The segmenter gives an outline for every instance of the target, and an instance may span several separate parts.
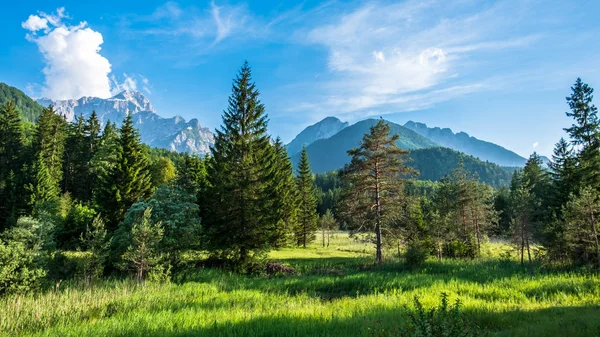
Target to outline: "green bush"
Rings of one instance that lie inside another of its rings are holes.
[[[3,233],[3,237],[0,240],[0,294],[11,293],[21,293],[37,288],[46,274],[45,268],[46,260],[46,253],[43,249],[48,245],[50,234],[47,228],[38,221],[32,218],[27,217],[23,217],[18,220],[16,225]]]
[[[422,265],[427,259],[429,255],[429,250],[423,244],[419,243],[410,243],[407,248],[405,255],[406,264],[411,267],[418,267]]]

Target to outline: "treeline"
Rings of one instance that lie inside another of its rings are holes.
[[[552,160],[547,167],[538,154],[532,153],[524,168],[514,171],[509,187],[502,186],[496,190],[481,182],[480,174],[470,174],[463,163],[438,182],[414,180],[415,172],[410,175],[409,154],[400,150],[390,139],[395,139],[383,122],[376,124],[363,139],[359,150],[348,151],[354,161],[342,171],[318,175],[316,179],[319,201],[317,208],[322,215],[327,209],[333,209],[342,226],[355,232],[376,233],[372,239],[379,250],[382,245],[397,246],[399,254],[403,253],[410,263],[420,263],[431,255],[439,257],[478,257],[481,253],[481,243],[491,236],[508,239],[513,245],[522,264],[526,262],[531,266],[534,260],[556,263],[595,264],[600,268],[600,251],[598,247],[598,213],[600,209],[600,123],[592,98],[593,89],[578,78],[567,101],[570,110],[566,115],[574,119],[574,123],[564,130],[571,136],[569,140],[562,139],[556,144]],[[360,169],[355,168],[356,162],[374,162]],[[369,148],[370,144],[377,144],[377,148]],[[398,176],[398,170],[406,174]]]
[[[596,109],[591,102],[591,88],[578,81],[569,100],[576,123],[568,129],[573,142],[559,142],[549,171],[534,153],[523,170],[515,173],[510,188],[496,190],[466,172],[462,164],[438,183],[415,182],[416,171],[407,164],[408,152],[398,147],[398,135],[390,134],[390,126],[382,121],[371,127],[357,148],[347,151],[352,160],[342,171],[314,177],[304,148],[296,172],[281,141],[267,134],[268,118],[246,62],[233,82],[229,103],[210,155],[205,158],[149,148],[142,144],[129,114],[119,128],[109,122],[102,126],[95,113],[85,120],[80,117],[69,124],[50,107],[44,108],[33,130],[28,132],[15,103],[9,102],[0,108],[0,294],[27,291],[45,280],[75,277],[91,282],[105,275],[130,275],[142,283],[145,279],[166,280],[174,271],[195,267],[194,256],[202,256],[204,266],[219,266],[243,272],[263,271],[266,255],[270,249],[294,245],[305,247],[320,234],[325,247],[331,232],[341,227],[362,234],[376,245],[376,261],[383,262],[386,246],[403,255],[409,263],[419,264],[430,255],[445,257],[478,257],[482,243],[491,235],[510,235],[522,259],[531,261],[533,247],[543,246],[548,258],[587,263],[598,253],[596,227],[598,207],[600,135]]]
[[[68,123],[50,107],[44,108],[32,132],[24,132],[27,125],[14,102],[5,103],[0,110],[0,293],[29,290],[45,279],[81,278],[90,281],[108,274],[130,274],[139,280],[167,278],[173,269],[186,269],[185,252],[203,251],[209,254],[208,263],[241,270],[252,270],[271,248],[295,245],[304,246],[314,240],[319,218],[316,207],[317,198],[313,178],[305,153],[296,175],[280,139],[272,139],[267,132],[267,115],[252,81],[250,69],[246,63],[234,81],[228,108],[224,111],[222,128],[218,130],[211,156],[204,158],[149,148],[141,143],[139,133],[133,126],[133,118],[129,114],[118,129],[111,121],[102,126],[94,112],[87,120],[79,117],[72,123]]]

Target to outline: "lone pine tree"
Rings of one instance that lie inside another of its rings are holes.
[[[376,255],[376,262],[383,263],[382,246],[383,241],[382,234],[382,227],[386,225],[396,213],[394,208],[401,206],[403,197],[404,181],[403,177],[414,172],[411,168],[404,165],[404,158],[409,152],[398,147],[397,142],[400,137],[396,134],[390,136],[390,126],[381,120],[374,126],[370,128],[370,132],[365,134],[359,147],[348,151],[352,159],[345,169],[345,179],[350,188],[357,193],[346,193],[343,202],[349,205],[350,212],[360,212],[359,217],[367,219],[366,225],[375,233]]]

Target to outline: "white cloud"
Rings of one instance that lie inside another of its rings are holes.
[[[539,143],[539,141],[538,143],[537,141],[532,144],[532,145],[534,149],[538,147]]]
[[[110,77],[111,67],[109,60],[100,54],[101,46],[104,42],[102,34],[89,28],[85,21],[75,25],[69,25],[62,22],[63,18],[68,18],[64,8],[58,8],[56,13],[48,14],[41,12],[37,15],[30,15],[28,20],[22,23],[22,27],[34,33],[27,35],[27,39],[35,43],[44,57],[45,65],[43,72],[45,76],[45,82],[41,89],[41,95],[53,99],[64,99],[79,98],[83,96],[92,96],[104,98],[112,96],[111,83],[111,77],[114,82],[113,89],[124,88],[136,88],[135,80],[125,75],[125,82],[119,84],[114,80],[114,76]],[[44,30],[43,35],[35,35],[39,30]]]
[[[45,18],[40,17],[36,15],[30,15],[28,19],[24,22],[21,24],[23,28],[28,30],[32,32],[35,32],[39,30],[44,30],[48,29],[48,20]]]

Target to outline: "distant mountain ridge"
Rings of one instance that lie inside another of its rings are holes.
[[[467,171],[477,176],[482,181],[494,186],[506,185],[510,179],[510,172],[496,164],[482,161],[470,155],[445,147],[406,127],[389,121],[384,121],[390,125],[390,133],[400,135],[398,146],[404,149],[410,150],[408,165],[413,167],[420,172],[418,179],[435,181],[448,174],[462,162]],[[333,136],[315,141],[307,146],[307,150],[312,170],[316,173],[322,173],[343,168],[350,160],[347,151],[358,146],[364,134],[369,132],[369,128],[376,124],[380,120],[374,119],[367,119],[344,128]],[[292,163],[296,166],[299,160],[300,153],[291,155]]]
[[[307,146],[318,140],[328,138],[336,134],[343,129],[349,126],[349,122],[343,122],[335,117],[326,117],[326,118],[314,124],[307,127],[296,136],[286,147],[287,151],[290,156],[300,152],[303,146]]]
[[[469,154],[482,160],[492,162],[501,166],[525,166],[527,159],[499,145],[489,142],[477,139],[464,132],[454,133],[450,128],[428,127],[426,124],[409,121],[403,126],[420,134],[445,147]]]
[[[61,100],[40,99],[36,101],[44,106],[53,105],[57,113],[63,115],[69,123],[77,116],[81,115],[85,118],[89,117],[94,110],[103,125],[110,120],[120,126],[127,114],[132,114],[135,127],[139,129],[142,141],[152,147],[163,148],[179,152],[185,152],[204,155],[210,152],[210,147],[214,142],[214,134],[207,128],[201,126],[196,118],[187,122],[180,116],[165,118],[158,115],[149,100],[141,93],[137,91],[123,91],[110,98],[104,99],[96,97],[84,97],[77,99]]]
[[[357,147],[364,134],[369,132],[369,128],[377,124],[378,119],[367,119],[356,123],[345,128],[331,137],[318,140],[307,146],[307,149],[312,170],[317,173],[321,173],[341,168],[350,161],[346,150]],[[432,147],[438,147],[439,145],[413,131],[398,124],[386,121],[390,126],[390,133],[400,135],[398,145],[402,148],[410,150]],[[297,153],[290,156],[294,165],[298,162],[300,154]]]

